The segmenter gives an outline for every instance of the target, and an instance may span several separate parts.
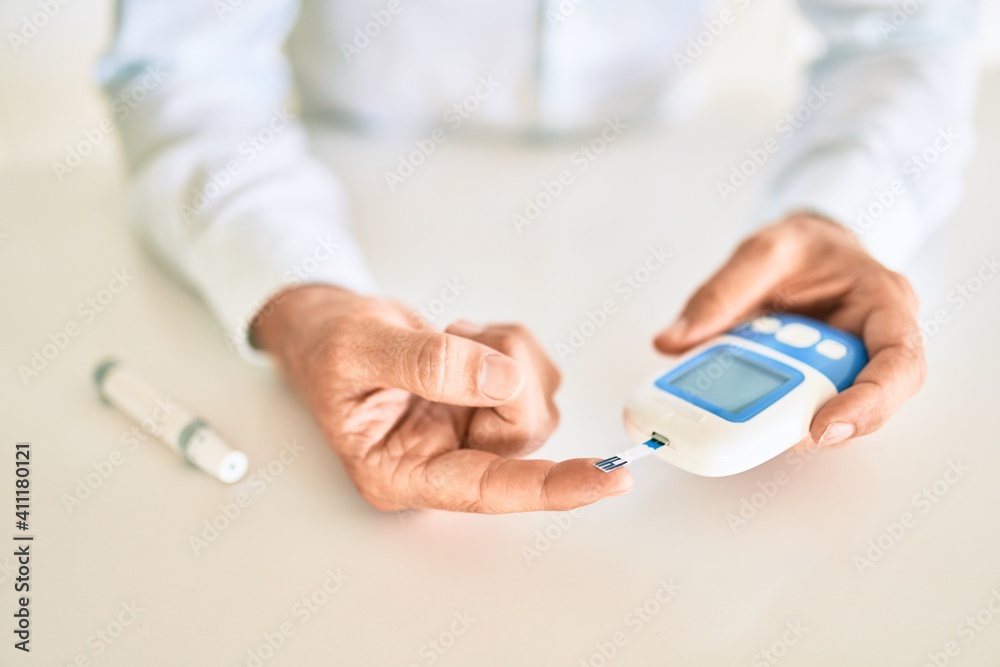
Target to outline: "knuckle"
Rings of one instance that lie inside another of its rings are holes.
[[[551,361],[547,361],[549,366],[552,379],[552,390],[553,394],[562,384],[563,380],[563,375],[559,368],[554,365]]]
[[[478,499],[470,499],[459,502],[454,509],[459,512],[475,514],[497,514],[499,511],[491,509],[490,506],[483,501]]]
[[[924,351],[925,339],[925,335],[918,326],[915,325],[906,331],[905,337],[901,345],[913,359],[919,358],[925,364],[924,359],[925,355]]]
[[[500,509],[494,506],[490,501],[493,488],[498,485],[503,488],[505,484],[500,484],[500,480],[496,479],[500,464],[495,462],[487,467],[480,478],[479,485],[478,494],[462,504],[462,511],[477,513],[492,514],[500,513]]]
[[[890,393],[884,383],[876,379],[868,379],[854,386],[864,391],[854,396],[854,403],[849,411],[859,415],[858,425],[859,429],[857,435],[868,433],[878,429],[887,421],[891,413]],[[845,403],[839,407],[846,407]]]
[[[893,388],[898,395],[911,395],[917,392],[925,383],[928,372],[926,357],[922,348],[910,345],[900,345],[896,350],[893,367],[897,369],[897,380],[888,384]],[[881,384],[882,394],[886,396],[890,395],[889,388]]]
[[[450,352],[450,345],[447,336],[434,336],[425,338],[418,344],[414,354],[416,362],[416,383],[418,388],[427,395],[437,396],[444,393]],[[404,374],[408,369],[400,369]],[[408,355],[400,355],[405,359]]]
[[[514,322],[512,323],[506,324],[500,327],[500,331],[510,337],[523,339],[532,337],[530,331],[521,323]]]
[[[507,351],[507,349],[526,354],[533,349],[542,349],[532,332],[524,325],[520,323],[509,323],[496,326],[491,333],[494,334],[489,344],[495,344]]]
[[[369,466],[362,466],[353,470],[349,471],[353,482],[363,500],[375,509],[385,512],[397,511],[408,508],[396,500],[395,495],[390,487],[381,482],[377,471],[368,470]]]
[[[394,512],[409,508],[376,494],[369,493],[364,491],[358,491],[365,502],[375,509],[382,512]]]
[[[527,423],[519,422],[508,426],[505,439],[513,446],[522,447],[529,445],[533,440],[535,436],[535,429]]]
[[[345,464],[351,479],[362,498],[370,505],[379,511],[390,512],[414,508],[404,500],[408,493],[404,478],[399,475],[400,469],[398,461],[379,455],[369,455],[352,460],[351,465]]]
[[[492,434],[487,428],[476,428],[469,431],[466,435],[466,441],[468,447],[475,448],[481,448],[487,445],[493,438]]]
[[[509,355],[522,354],[527,351],[527,344],[524,338],[512,332],[506,332],[500,334],[497,341],[498,347],[503,351]]]
[[[905,302],[911,310],[915,310],[919,307],[919,302],[917,294],[909,280],[903,275],[897,272],[889,270],[887,273],[887,278],[895,296],[903,298]]]
[[[739,253],[766,259],[776,259],[785,255],[800,243],[801,231],[799,225],[793,225],[787,228],[783,227],[770,227],[750,237],[741,243],[738,249]]]
[[[910,351],[911,359],[911,365],[915,379],[915,391],[923,387],[927,379],[928,373],[928,366],[925,355],[922,349]]]
[[[475,421],[473,426],[467,436],[470,443],[474,446],[484,446],[498,439],[499,436],[507,432],[507,427],[504,421],[494,414],[489,412],[481,413],[484,417]]]
[[[801,212],[775,225],[772,230],[784,232],[790,237],[794,237],[798,243],[808,243],[818,238],[827,239],[836,238],[841,239],[854,237],[848,228],[829,218],[813,212]]]
[[[519,451],[534,451],[543,445],[553,433],[558,425],[559,418],[558,413],[547,412],[535,418],[532,422],[521,425],[513,430],[511,439]]]
[[[547,430],[550,435],[557,429],[560,422],[561,416],[558,407],[551,401],[549,401],[548,410]]]
[[[509,325],[497,330],[491,337],[490,344],[496,349],[509,355],[520,354],[524,352],[527,348],[527,342],[530,338],[525,329],[519,325]]]

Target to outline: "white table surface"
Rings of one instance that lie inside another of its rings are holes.
[[[0,359],[3,524],[0,540],[13,545],[13,442],[33,442],[33,652],[27,657],[11,649],[12,547],[0,547],[0,665],[254,665],[247,655],[286,623],[294,632],[264,665],[764,665],[771,645],[783,665],[921,665],[952,640],[959,650],[951,665],[1000,665],[1000,613],[971,634],[962,623],[987,605],[1000,585],[1000,425],[997,387],[1000,278],[988,283],[960,310],[947,296],[1000,250],[996,200],[1000,147],[1000,76],[988,79],[980,108],[980,150],[968,172],[968,194],[959,212],[911,266],[926,316],[944,308],[951,319],[928,343],[931,372],[925,388],[881,432],[808,461],[782,457],[737,477],[706,480],[652,460],[634,466],[634,492],[572,513],[480,517],[434,512],[383,514],[368,508],[356,494],[301,405],[272,370],[249,365],[233,354],[206,308],[167,278],[136,244],[124,214],[120,173],[86,165],[58,184],[48,169],[7,169],[0,177]],[[734,221],[749,207],[752,186],[725,205],[715,196],[714,183],[774,122],[751,104],[738,116],[724,106],[677,130],[632,128],[521,235],[514,231],[509,216],[568,160],[574,145],[525,148],[453,140],[393,194],[381,178],[401,147],[335,135],[318,140],[350,186],[360,236],[384,290],[417,307],[430,303],[452,278],[467,287],[439,319],[527,322],[551,352],[605,298],[617,298],[620,309],[578,353],[562,361],[561,426],[539,457],[607,456],[625,445],[619,407],[632,386],[660,364],[649,341],[739,238]],[[127,451],[120,438],[133,424],[98,401],[90,383],[91,368],[106,353],[118,356],[173,397],[204,415],[250,455],[252,470],[274,464],[284,441],[295,439],[305,450],[268,483],[226,486],[185,465],[156,443]],[[39,376],[24,386],[16,368],[71,320],[82,329]],[[642,263],[651,244],[669,249],[672,259],[628,302],[614,292],[615,282]],[[253,500],[207,548],[196,555],[188,541],[242,491]],[[88,323],[76,308],[123,267],[136,278]],[[880,560],[859,572],[855,559],[906,511],[916,518]],[[63,498],[118,449],[121,464],[71,513]],[[726,518],[775,477],[785,481],[747,524],[734,531]],[[952,461],[969,468],[927,511],[913,497],[946,474]],[[334,594],[319,593],[331,570],[349,577]],[[124,603],[142,608],[128,627],[116,626]],[[297,602],[313,594],[325,602],[306,618]],[[666,604],[655,600],[662,581],[681,587]],[[621,645],[608,660],[598,650],[616,637]],[[100,643],[98,630],[118,635],[110,645]]]

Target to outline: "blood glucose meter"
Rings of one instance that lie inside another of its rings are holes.
[[[624,406],[624,425],[631,439],[642,444],[594,465],[608,472],[652,453],[682,469],[703,476],[725,476],[740,473],[768,461],[808,436],[811,419],[825,402],[850,385],[869,359],[863,344],[857,337],[810,318],[789,314],[763,315],[699,346],[680,357],[669,371],[656,374],[637,388]]]

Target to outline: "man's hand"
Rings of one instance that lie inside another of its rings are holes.
[[[679,353],[760,312],[789,310],[815,317],[863,338],[871,359],[852,386],[827,402],[818,412],[809,428],[812,440],[823,447],[878,430],[897,409],[921,387],[927,370],[917,322],[917,299],[907,280],[874,260],[847,229],[831,221],[808,215],[795,215],[758,232],[743,242],[723,267],[702,286],[688,302],[678,320],[655,338],[656,348],[667,353]]]
[[[397,303],[360,296],[335,287],[315,285],[294,288],[275,297],[253,323],[254,342],[275,356],[308,404],[329,443],[363,497],[377,509],[437,508],[458,511],[489,513],[571,509],[628,491],[633,486],[630,474],[622,469],[606,475],[591,465],[598,459],[577,459],[560,462],[516,459],[537,449],[554,430],[558,417],[552,397],[560,381],[559,373],[531,335],[518,325],[477,326],[459,321],[441,333]]]

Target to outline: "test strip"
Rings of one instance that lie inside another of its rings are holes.
[[[654,437],[647,440],[644,444],[637,445],[614,456],[602,460],[595,463],[594,466],[607,473],[646,457],[651,454],[656,450],[668,443],[665,438]]]

